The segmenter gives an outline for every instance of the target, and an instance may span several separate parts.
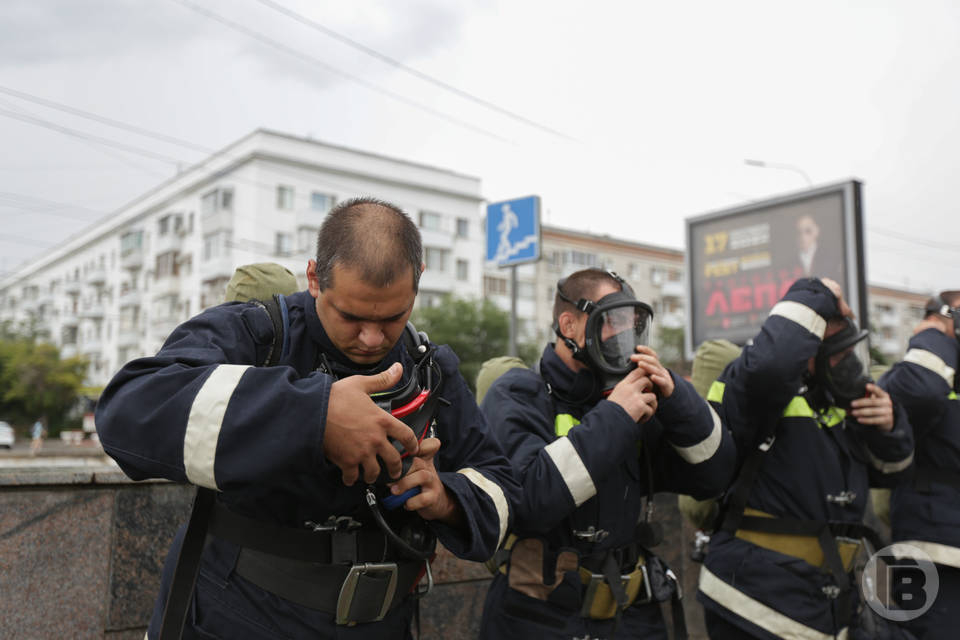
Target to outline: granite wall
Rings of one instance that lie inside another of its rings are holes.
[[[132,483],[111,464],[73,469],[0,469],[0,640],[51,638],[130,640],[142,639],[158,587],[160,568],[176,528],[189,514],[193,488],[165,482]],[[490,573],[481,565],[457,560],[442,548],[433,566],[436,587],[421,609],[421,639],[475,639]],[[689,560],[690,529],[679,514],[674,496],[664,495],[656,501],[656,519],[663,523],[667,539],[657,550],[683,579],[686,594],[694,594],[698,567]],[[693,598],[684,598],[692,638],[703,638],[701,612]]]

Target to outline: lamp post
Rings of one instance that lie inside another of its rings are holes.
[[[810,187],[813,187],[813,183],[809,176],[800,168],[790,164],[776,163],[752,159],[745,159],[744,161],[746,165],[764,168],[781,169],[795,172],[801,175]]]

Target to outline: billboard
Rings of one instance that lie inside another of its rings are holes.
[[[867,309],[862,226],[861,183],[853,180],[686,219],[687,315],[686,345],[689,357],[703,340],[724,338],[741,345],[756,335],[770,310],[798,277],[829,277],[840,283],[846,299],[862,324]]]

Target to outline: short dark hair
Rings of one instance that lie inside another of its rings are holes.
[[[553,311],[553,322],[557,323],[561,314],[567,311],[578,311],[574,304],[563,299],[560,294],[562,289],[562,294],[575,303],[581,299],[594,300],[595,293],[601,285],[606,282],[614,285],[622,291],[622,284],[608,271],[596,268],[588,268],[576,272],[558,282],[555,297]]]
[[[418,290],[423,254],[420,232],[409,216],[396,205],[371,197],[358,197],[341,202],[328,213],[318,233],[317,242],[316,272],[321,292],[333,285],[333,267],[339,265],[359,270],[363,281],[375,287],[384,287],[391,284],[407,267],[411,267],[414,293]]]

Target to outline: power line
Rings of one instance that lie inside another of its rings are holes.
[[[333,66],[317,58],[288,46],[259,32],[185,0],[170,0],[197,13],[222,24],[262,43],[295,57],[321,67],[330,73],[359,84],[371,90],[418,109],[456,125],[509,144],[516,144],[511,141],[491,131],[470,123],[386,89]]]
[[[953,251],[960,251],[960,244],[952,243],[939,242],[916,237],[885,229],[872,227],[866,228],[870,232],[908,242],[914,243],[932,248]]]
[[[272,0],[256,0],[257,2],[298,22],[323,33],[366,54],[440,88],[522,123],[555,136],[571,141],[578,142],[573,137],[502,107],[490,101],[463,90],[437,78],[420,71],[325,26]]]
[[[182,161],[165,155],[122,143],[106,138],[89,134],[36,117],[0,108],[0,116],[4,116],[56,131],[63,134],[115,148],[120,150],[180,166]]]
[[[5,94],[43,106],[58,110],[114,127],[126,130],[136,134],[153,138],[168,143],[188,148],[208,154],[213,153],[214,150],[192,142],[164,134],[155,132],[144,128],[77,108],[0,85],[0,92]]]

